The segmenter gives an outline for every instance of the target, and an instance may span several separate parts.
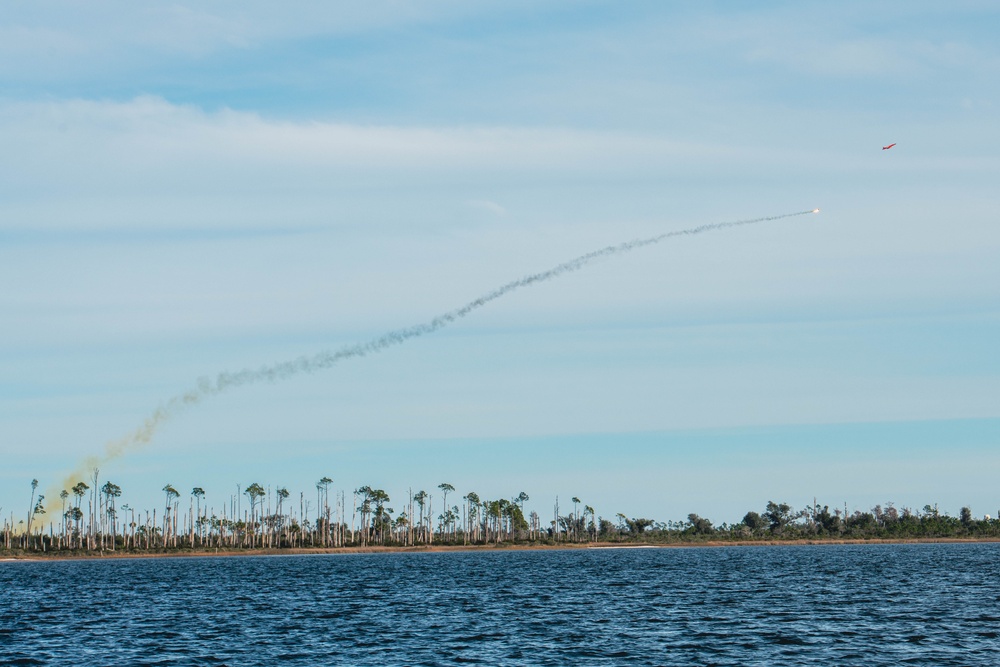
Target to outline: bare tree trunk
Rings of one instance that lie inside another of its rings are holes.
[[[357,510],[357,495],[355,494],[354,496],[352,513],[351,530],[351,545],[355,544],[355,534],[354,523]]]
[[[346,520],[346,490],[342,490],[341,497],[339,514],[340,526],[340,545],[342,548],[345,544],[347,535]]]

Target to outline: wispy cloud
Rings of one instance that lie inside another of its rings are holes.
[[[746,57],[751,62],[779,64],[789,69],[819,75],[838,77],[922,77],[939,70],[951,70],[964,75],[971,71],[990,72],[1000,70],[1000,60],[995,53],[981,50],[967,44],[952,42],[932,42],[923,40],[907,42],[886,38],[871,38],[819,39],[799,36],[793,41],[782,40],[781,44],[767,43],[755,45],[747,50]]]
[[[83,7],[77,3],[57,0],[44,6],[28,5],[5,7],[5,27],[0,35],[20,38],[0,42],[3,51],[24,55],[37,54],[47,47],[73,44],[75,52],[96,57],[128,49],[136,53],[166,52],[184,56],[201,56],[221,50],[245,48],[276,40],[304,39],[321,35],[337,36],[445,22],[512,9],[509,3],[486,2],[473,5],[452,0],[435,0],[418,4],[381,0],[364,3],[314,3],[291,1],[279,6],[269,2],[244,2],[231,6],[178,2],[158,2],[136,3],[119,0]],[[48,37],[42,42],[22,38],[31,35]]]
[[[504,215],[508,212],[503,206],[496,202],[489,200],[479,199],[475,199],[468,202],[469,205],[476,209],[500,216]]]
[[[0,129],[11,142],[58,151],[60,145],[91,148],[94,157],[104,154],[131,162],[228,156],[270,163],[292,160],[313,163],[348,163],[352,165],[418,164],[425,167],[511,164],[551,166],[558,164],[573,166],[585,158],[606,163],[615,160],[688,158],[723,154],[726,148],[620,132],[591,131],[556,127],[492,127],[486,126],[446,127],[367,125],[317,121],[297,122],[269,120],[255,113],[228,110],[209,112],[193,106],[172,104],[157,96],[142,96],[126,102],[79,100],[54,103],[12,104],[0,109]]]
[[[34,219],[21,224],[45,224],[35,216],[53,201],[102,198],[105,210],[110,213],[134,200],[148,205],[158,199],[212,197],[237,193],[278,193],[287,202],[289,192],[308,197],[339,189],[384,187],[437,179],[442,182],[477,179],[484,184],[501,172],[509,178],[566,176],[584,174],[608,176],[643,173],[647,169],[688,169],[738,155],[732,148],[628,132],[596,131],[560,127],[402,126],[311,121],[270,120],[258,114],[231,110],[207,111],[194,106],[172,104],[159,97],[145,96],[124,102],[81,100],[45,103],[13,103],[0,107],[0,136],[6,149],[0,160],[8,213],[21,201],[30,201]],[[17,216],[7,216],[4,225],[17,225]]]

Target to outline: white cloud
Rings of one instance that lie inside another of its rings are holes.
[[[340,2],[295,2],[189,3],[156,1],[139,3],[124,0],[108,0],[99,3],[49,2],[42,5],[5,6],[5,22],[8,27],[0,31],[0,35],[16,39],[0,40],[0,50],[23,56],[45,54],[47,49],[54,46],[65,56],[71,53],[95,55],[128,52],[134,55],[160,52],[186,56],[201,56],[220,50],[235,48],[242,49],[268,41],[302,39],[321,35],[334,36],[433,23],[493,12],[499,7],[510,10],[510,3],[468,3],[446,0],[415,3],[381,0],[362,3]],[[44,36],[41,41],[24,38],[30,36]]]
[[[745,55],[750,61],[780,64],[790,69],[826,76],[845,77],[922,77],[939,70],[950,70],[964,74],[975,71],[984,74],[1000,69],[1000,61],[995,53],[976,48],[970,45],[952,42],[932,42],[924,40],[903,40],[883,38],[805,38],[798,36],[791,41],[784,40],[780,43],[763,43],[749,49]]]
[[[384,165],[402,163],[419,166],[486,164],[561,165],[571,166],[584,158],[612,160],[695,156],[721,153],[724,149],[622,133],[553,128],[481,127],[409,127],[347,124],[321,121],[297,122],[267,120],[254,113],[227,110],[207,112],[192,106],[174,105],[158,97],[142,96],[126,103],[79,100],[47,104],[9,105],[3,112],[4,132],[12,142],[25,135],[24,144],[88,142],[120,158],[131,152],[138,160],[148,155],[150,161],[174,158],[250,159],[261,162],[303,161],[315,164],[331,163]]]
[[[172,200],[170,207],[179,212],[212,199],[277,194],[283,203],[360,190],[398,192],[419,183],[445,185],[487,183],[531,179],[540,183],[586,175],[591,178],[641,174],[647,170],[686,170],[739,154],[730,148],[621,132],[603,132],[554,127],[446,127],[367,125],[319,121],[292,122],[266,119],[257,114],[224,109],[213,113],[146,95],[127,102],[76,100],[46,103],[10,104],[0,107],[0,137],[6,149],[0,160],[0,171],[7,194],[3,227],[64,227],[57,210],[67,201],[99,203],[105,213],[139,226],[154,202]],[[76,208],[75,219],[89,203]]]
[[[697,52],[707,58],[732,56],[758,67],[753,76],[754,83],[767,83],[782,71],[811,74],[836,86],[839,79],[882,79],[905,77],[951,76],[961,78],[986,76],[1000,69],[1000,60],[995,43],[976,34],[949,29],[949,24],[959,20],[972,23],[993,20],[995,8],[988,6],[916,6],[912,3],[840,3],[833,5],[800,3],[778,8],[749,7],[725,13],[705,13],[691,18],[671,47],[683,53]]]

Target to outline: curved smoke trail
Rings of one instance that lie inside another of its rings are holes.
[[[590,252],[546,270],[511,281],[455,309],[439,315],[424,323],[387,332],[366,342],[262,367],[218,374],[214,379],[202,378],[195,387],[168,400],[145,419],[140,427],[125,437],[107,443],[103,456],[87,457],[67,479],[62,488],[69,488],[73,480],[85,479],[93,469],[124,454],[131,449],[151,442],[159,427],[185,408],[199,404],[205,399],[231,389],[251,384],[280,381],[299,374],[315,372],[329,368],[344,360],[368,356],[441,329],[496,300],[514,291],[576,271],[599,259],[622,254],[675,237],[693,235],[716,230],[783,219],[819,212],[811,210],[759,218],[708,224],[617,244]]]

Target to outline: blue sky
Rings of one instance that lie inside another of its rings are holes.
[[[866,509],[879,502],[996,514],[1000,504],[992,479],[1000,466],[1000,234],[998,230],[1000,11],[990,2],[784,3],[462,3],[345,3],[7,3],[0,16],[0,512],[25,514],[32,477],[52,494],[81,461],[135,430],[158,406],[217,372],[255,368],[360,342],[452,309],[500,285],[606,245],[707,223],[821,208],[823,213],[663,242],[504,297],[447,329],[323,372],[232,390],[173,416],[148,444],[100,466],[136,507],[158,504],[162,485],[203,486],[217,504],[252,481],[309,492],[323,474],[339,489],[381,485],[395,498],[445,482],[490,498],[528,492],[534,510],[549,517],[554,499],[578,496],[602,514],[678,519],[692,512],[730,523],[773,500]]]

